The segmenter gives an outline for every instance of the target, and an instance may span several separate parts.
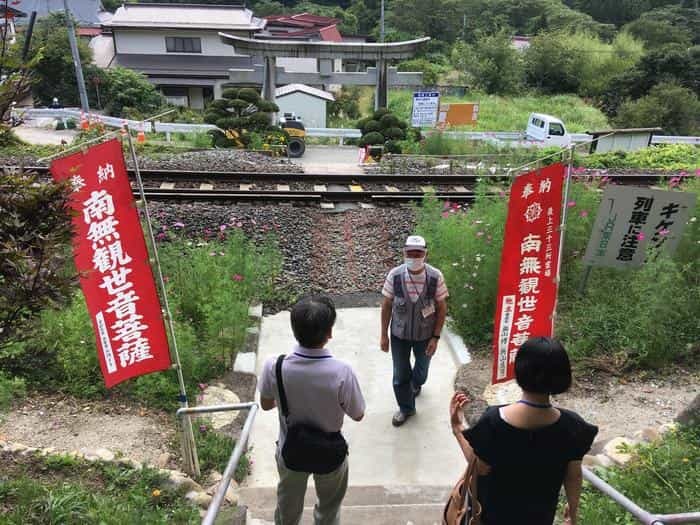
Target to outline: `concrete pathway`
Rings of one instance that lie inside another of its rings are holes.
[[[307,149],[302,157],[298,159],[294,159],[295,162],[302,165],[306,173],[313,174],[362,174],[363,170],[358,164],[358,148],[355,146],[337,146],[307,145]]]
[[[20,126],[13,129],[14,133],[22,140],[30,144],[51,145],[60,145],[64,141],[70,145],[78,132],[74,130],[55,130],[36,127],[24,126]]]
[[[390,355],[381,352],[378,347],[378,340],[380,312],[378,308],[353,308],[339,310],[333,338],[328,346],[336,356],[349,362],[356,372],[367,403],[366,417],[359,424],[347,418],[343,430],[350,447],[350,486],[452,486],[465,467],[449,426],[448,406],[456,369],[449,347],[442,341],[431,364],[429,379],[417,401],[417,414],[399,429],[391,426],[391,418],[396,408],[391,381],[392,368]],[[253,470],[245,484],[248,488],[275,487],[277,480],[274,451],[278,428],[277,409],[267,412],[258,412],[251,441],[252,447]],[[289,311],[263,318],[258,354],[257,374],[268,357],[290,352],[295,343],[289,323]]]

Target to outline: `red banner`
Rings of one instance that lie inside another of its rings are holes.
[[[80,276],[80,281],[97,339],[98,354],[105,383],[108,388],[128,379],[153,372],[167,369],[170,365],[168,343],[147,250],[125,165],[121,144],[115,139],[92,147],[85,153],[81,152],[53,161],[51,165],[51,173],[56,181],[68,180],[73,190],[71,204],[74,214],[73,223],[74,229],[73,246],[75,263]]]
[[[551,336],[553,332],[553,316],[558,288],[556,280],[559,254],[559,235],[564,167],[561,163],[518,176],[511,188],[501,262],[494,328],[494,358],[492,376],[492,383],[500,383],[514,378],[514,362],[519,347],[529,338],[537,336]]]

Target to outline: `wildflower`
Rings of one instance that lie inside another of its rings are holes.
[[[645,238],[645,236],[643,232],[639,232],[639,234],[637,236],[637,240],[639,241],[643,241]]]
[[[160,497],[161,493],[162,492],[158,489],[154,489],[151,494],[152,496],[152,497],[156,498]]]
[[[464,302],[461,306],[463,307],[461,308],[467,308],[467,304],[465,303]]]
[[[690,218],[689,222],[696,222],[697,218],[695,217],[691,217],[693,218]]]
[[[221,256],[225,256],[225,252],[221,252],[221,251],[217,253]]]
[[[200,390],[204,390],[206,389],[208,385],[205,383],[200,383],[199,382],[198,387]]]
[[[226,226],[227,225],[223,224],[221,226],[220,224],[219,230],[222,232],[226,230]]]
[[[444,202],[443,209],[447,209],[451,207],[450,201],[447,200]]]
[[[458,262],[454,262],[453,261],[452,266],[455,267],[459,266],[459,263]]]
[[[477,277],[477,273],[475,271],[473,274],[472,272],[472,277],[476,277],[475,278]]]
[[[180,229],[185,227],[185,224],[181,222],[177,222],[173,224],[173,227]]]
[[[482,231],[478,231],[476,234],[477,237],[480,237],[484,235],[484,232]]]
[[[570,201],[567,203],[567,207],[571,208],[576,206],[576,202],[574,201]]]
[[[164,283],[168,283],[169,279],[170,278],[166,275],[167,276],[163,276],[163,281]]]
[[[689,458],[685,457],[686,458],[682,458],[682,462],[687,463],[690,461]]]
[[[588,216],[588,211],[584,210],[580,212],[580,216],[584,218]]]
[[[659,235],[664,236],[668,235],[670,232],[671,231],[663,227],[658,233]]]
[[[166,239],[167,237],[167,235],[165,233],[161,232],[156,235],[156,240],[161,241]]]
[[[695,175],[696,177],[700,177],[700,168],[698,168],[697,170],[696,168]]]
[[[500,198],[504,198],[505,197],[505,193],[502,189],[500,192],[499,190],[499,196]]]
[[[444,218],[448,218],[449,216],[449,212],[445,211],[446,212],[442,212],[441,215]]]
[[[204,433],[208,430],[207,426],[202,424],[199,428],[200,432]]]
[[[232,280],[240,282],[245,278],[242,275],[238,274],[234,274],[231,278]]]
[[[213,257],[216,256],[216,252],[211,252],[210,251],[209,256]]]

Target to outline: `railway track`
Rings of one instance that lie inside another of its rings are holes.
[[[476,197],[473,188],[477,181],[483,178],[494,179],[494,183],[508,177],[507,173],[482,175],[470,174],[461,175],[447,174],[338,174],[268,173],[160,170],[146,169],[141,171],[147,198],[152,200],[235,201],[258,202],[287,202],[303,204],[351,203],[400,204],[419,200],[429,193],[440,199],[461,202],[471,202]],[[656,183],[662,174],[609,174],[610,179],[620,183],[650,185]],[[44,176],[49,177],[48,167],[29,167],[25,170],[33,170]],[[129,169],[132,185],[136,193],[135,173]]]

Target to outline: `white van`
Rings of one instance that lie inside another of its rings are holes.
[[[526,139],[541,142],[543,146],[560,146],[565,147],[571,145],[571,137],[566,130],[563,122],[559,119],[549,115],[537,113],[531,113],[528,119],[526,131]]]

